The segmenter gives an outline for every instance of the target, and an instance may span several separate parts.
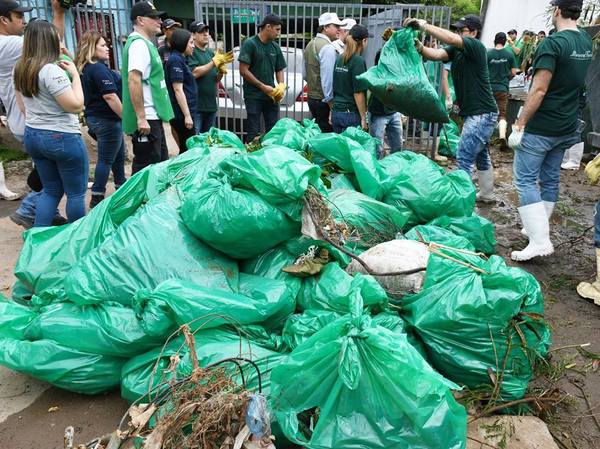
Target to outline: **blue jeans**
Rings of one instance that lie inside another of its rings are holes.
[[[90,132],[95,135],[97,142],[98,158],[95,170],[94,181],[92,188],[92,194],[104,195],[110,172],[112,168],[115,187],[116,189],[126,182],[125,173],[125,143],[122,128],[122,122],[103,118],[90,116],[86,119]]]
[[[194,119],[195,130],[196,134],[204,133],[209,131],[211,127],[215,126],[216,120],[216,112],[196,112]]]
[[[369,131],[372,136],[380,139],[381,143],[377,148],[377,156],[380,160],[384,155],[383,146],[384,136],[387,136],[390,152],[393,153],[402,150],[403,141],[402,138],[402,115],[398,112],[386,115],[377,115],[370,113],[369,120]]]
[[[34,226],[50,226],[52,222],[56,209],[64,193],[67,195],[66,211],[69,222],[73,222],[85,215],[85,207],[84,203],[87,187],[89,166],[86,147],[80,134],[67,133],[37,129],[26,127],[24,139],[25,148],[35,163],[44,187],[37,204]]]
[[[332,113],[332,121],[333,131],[338,134],[342,132],[349,127],[355,127],[361,125],[361,118],[358,112],[337,111],[333,110]]]
[[[271,130],[279,118],[279,104],[274,102],[269,98],[265,100],[250,100],[246,99],[245,102],[247,117],[246,142],[250,142],[261,133],[261,117],[264,117],[265,131],[263,132],[267,133]]]
[[[492,167],[489,151],[489,143],[494,130],[497,124],[498,113],[487,113],[479,115],[466,117],[457,150],[457,156],[458,168],[471,174],[474,163],[479,171],[485,171]]]
[[[574,133],[566,136],[550,137],[532,134],[526,132],[523,136],[519,147],[515,149],[513,169],[514,184],[519,195],[520,206],[524,206],[542,201],[556,202],[559,195],[560,173],[561,164],[565,151],[573,145],[581,141],[580,133]]]

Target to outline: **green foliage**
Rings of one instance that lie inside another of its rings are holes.
[[[423,0],[422,3],[427,5],[446,6],[452,7],[452,19],[455,20],[467,14],[480,14],[481,0]]]

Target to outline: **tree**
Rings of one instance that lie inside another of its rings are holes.
[[[481,0],[424,0],[423,3],[427,5],[449,6],[452,7],[452,19],[455,20],[468,14],[479,14],[481,6]]]

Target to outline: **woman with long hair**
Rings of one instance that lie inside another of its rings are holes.
[[[344,52],[337,59],[334,70],[333,85],[333,106],[331,114],[331,122],[335,133],[342,133],[347,127],[361,126],[365,131],[368,127],[366,117],[367,112],[366,95],[367,86],[356,77],[366,71],[366,64],[362,54],[367,46],[369,34],[367,28],[356,24],[350,31],[346,39]]]
[[[165,79],[175,117],[169,123],[176,132],[180,155],[187,150],[186,143],[187,139],[195,135],[195,130],[193,118],[196,114],[197,94],[197,86],[191,70],[187,64],[186,58],[192,54],[194,49],[194,42],[192,34],[188,31],[183,29],[176,29],[171,36],[171,53],[165,67]]]
[[[85,206],[84,202],[88,179],[88,159],[87,150],[82,138],[77,114],[82,111],[84,104],[84,97],[80,78],[75,65],[71,61],[60,60],[60,40],[58,29],[47,21],[37,20],[27,26],[24,35],[22,57],[17,61],[14,71],[14,82],[18,103],[26,115],[24,139],[25,149],[32,158],[42,180],[43,190],[37,206],[34,226],[50,226],[61,198],[65,192],[67,197],[66,214],[69,222],[73,222],[85,215]],[[71,82],[67,74],[72,78]]]
[[[115,189],[119,188],[125,181],[125,144],[121,119],[122,114],[121,91],[121,76],[107,66],[110,56],[109,49],[103,36],[95,31],[87,31],[79,41],[75,63],[77,68],[81,74],[85,101],[85,116],[90,135],[97,140],[98,161],[96,165],[90,205],[91,209],[104,199],[109,175],[112,170]]]

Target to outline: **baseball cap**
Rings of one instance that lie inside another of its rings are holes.
[[[482,26],[481,21],[479,16],[473,14],[469,14],[461,18],[456,22],[452,26],[457,29],[466,28],[477,30],[481,30]]]
[[[131,20],[134,21],[138,17],[162,17],[167,14],[163,11],[158,11],[151,2],[147,1],[141,1],[135,4],[134,4],[131,10]]]
[[[583,4],[583,0],[552,0],[551,3],[552,6],[556,6],[560,8],[570,9],[575,10],[582,10]]]
[[[178,22],[173,19],[169,18],[163,21],[163,28],[165,29],[169,29],[176,26],[180,28],[182,27],[181,23]]]
[[[512,29],[508,31],[507,34],[513,34],[517,35],[518,33],[516,29]]]
[[[30,7],[22,7],[18,1],[14,0],[0,0],[0,16],[7,16],[11,11],[23,13],[25,12],[29,12],[34,9]]]
[[[206,24],[201,21],[193,21],[189,26],[189,31],[193,33],[197,32],[201,32],[207,29],[210,30],[210,26]]]
[[[356,20],[355,20],[351,18],[345,18],[341,27],[341,29],[347,30],[351,30],[357,23]]]
[[[266,14],[261,23],[258,26],[258,28],[261,28],[267,25],[282,25],[283,23],[282,19],[278,16],[274,14]]]
[[[367,28],[361,25],[355,25],[350,31],[349,33],[352,38],[357,42],[363,39],[368,38],[372,38],[373,36],[374,35],[369,33]]]
[[[324,13],[319,17],[318,22],[319,26],[324,26],[329,25],[331,24],[340,26],[344,25],[344,21],[343,23],[339,18],[336,13],[335,13],[328,12]]]

